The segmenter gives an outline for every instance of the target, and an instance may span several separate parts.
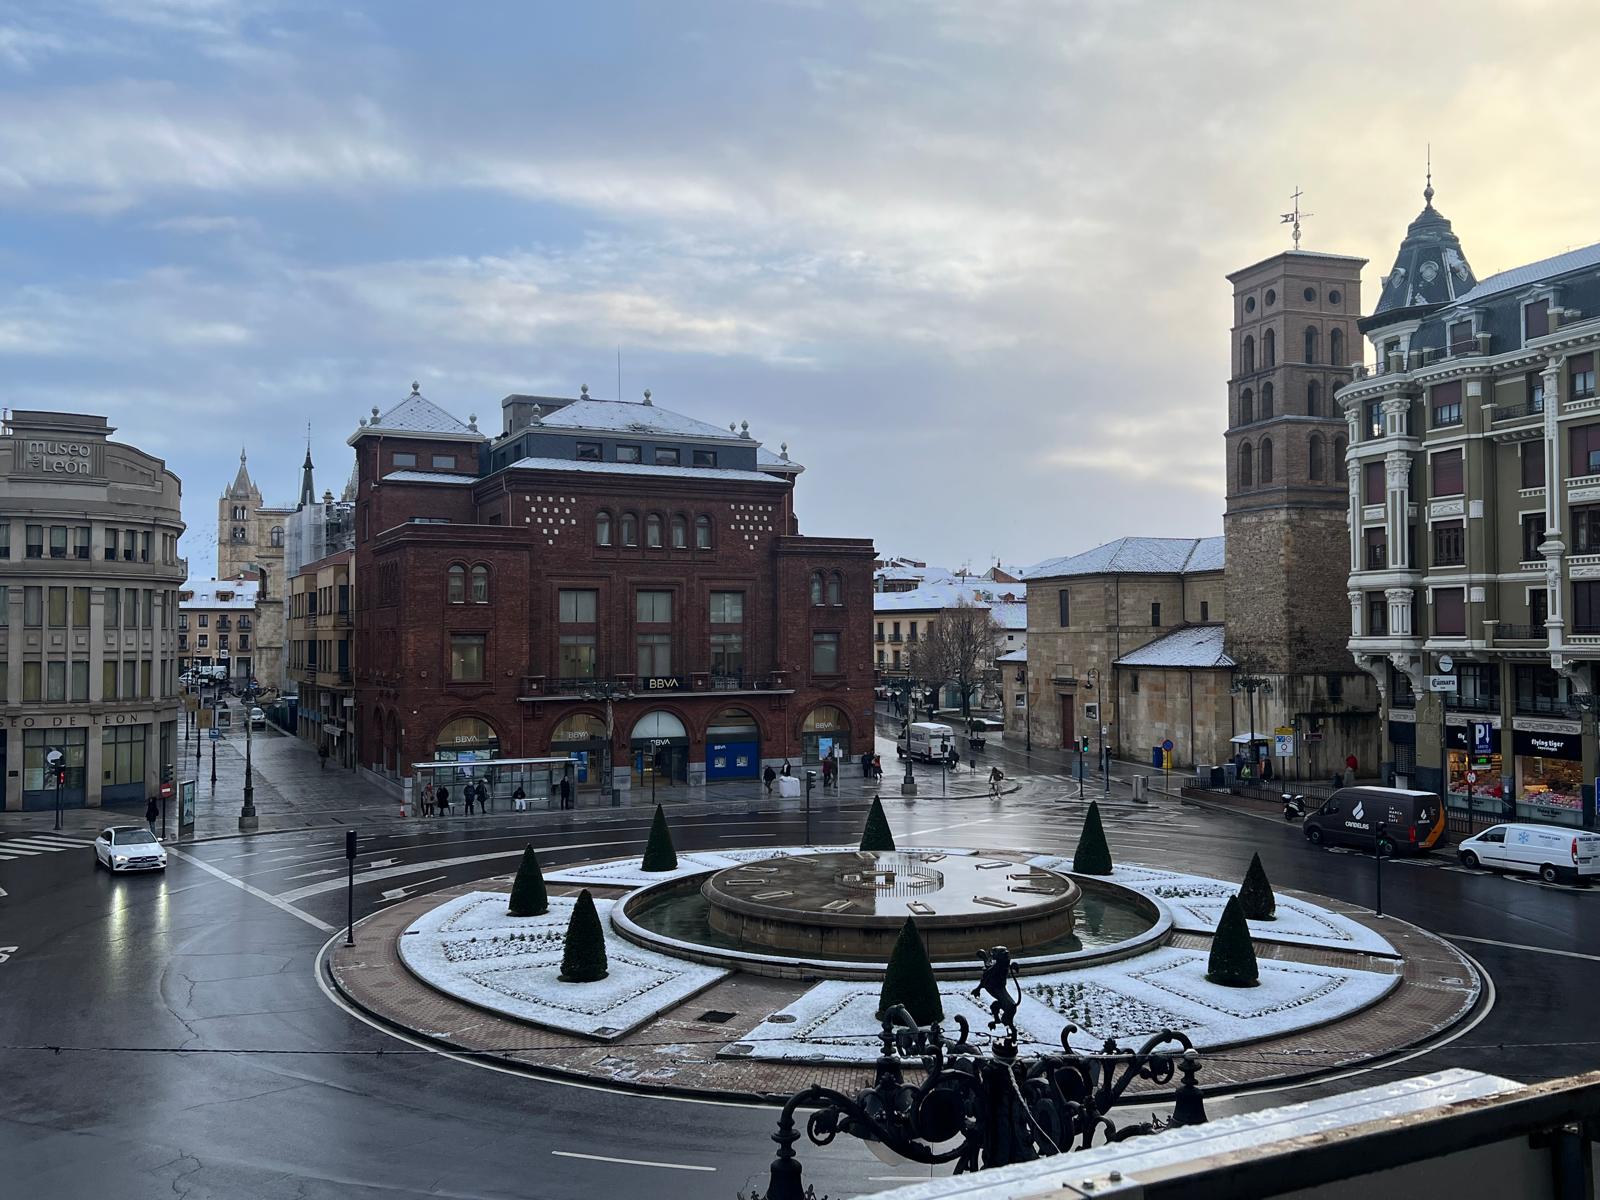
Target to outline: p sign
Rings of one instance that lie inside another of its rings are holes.
[[[1474,755],[1487,755],[1491,753],[1492,727],[1489,722],[1472,722],[1473,750]]]

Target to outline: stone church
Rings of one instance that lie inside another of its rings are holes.
[[[218,580],[253,579],[261,582],[254,619],[254,675],[262,688],[282,688],[285,680],[285,597],[288,589],[285,574],[286,525],[294,508],[264,506],[261,493],[248,472],[246,454],[241,450],[239,468],[232,484],[218,501],[217,574]]]

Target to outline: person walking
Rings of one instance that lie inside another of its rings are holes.
[[[424,786],[420,796],[420,811],[422,815],[430,817],[434,814],[435,792],[434,785],[430,782]]]
[[[160,816],[160,809],[156,799],[152,797],[148,800],[145,816],[150,832],[154,836],[156,822]]]
[[[325,769],[326,763],[329,756],[329,750],[326,741],[320,741],[318,748],[319,770]]]
[[[871,762],[871,776],[874,782],[882,781],[883,771],[880,755],[873,754]]]
[[[992,799],[999,800],[1001,793],[1001,785],[1004,778],[1002,770],[997,766],[992,766],[989,774],[990,794]]]
[[[776,770],[769,764],[765,768],[763,774],[763,779],[768,797],[772,795],[773,786],[777,778]]]

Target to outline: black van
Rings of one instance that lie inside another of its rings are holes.
[[[1305,817],[1303,834],[1312,845],[1331,844],[1372,852],[1376,841],[1379,854],[1422,854],[1432,849],[1443,835],[1446,817],[1437,795],[1429,792],[1373,786],[1340,788],[1319,808]],[[1383,825],[1381,842],[1376,828]]]

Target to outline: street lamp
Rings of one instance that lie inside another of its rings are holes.
[[[905,752],[904,757],[905,775],[900,788],[902,796],[916,796],[918,792],[912,766],[910,727],[915,717],[915,680],[908,676],[904,690],[905,700],[905,716],[904,720],[905,740]]]
[[[241,832],[256,831],[260,826],[253,800],[252,746],[253,719],[251,714],[255,691],[254,686],[247,684],[245,694],[245,719],[247,735],[246,764],[243,793],[243,803],[237,826]]]
[[[1270,696],[1272,692],[1272,685],[1269,679],[1263,676],[1246,673],[1240,673],[1235,675],[1230,685],[1230,692],[1234,694],[1247,693],[1249,702],[1249,742],[1248,751],[1252,764],[1256,763],[1255,738],[1255,698],[1258,691]]]
[[[55,784],[55,816],[54,829],[59,831],[62,827],[61,793],[63,778],[62,764],[65,758],[59,749],[52,748],[46,753],[46,764],[50,768]]]
[[[632,693],[628,688],[614,681],[594,681],[585,689],[579,692],[580,698],[591,703],[603,703],[605,707],[605,743],[602,749],[601,774],[601,789],[609,795],[612,791],[613,774],[612,747],[614,735],[614,703],[631,698]],[[654,788],[654,767],[652,767],[652,793]]]

